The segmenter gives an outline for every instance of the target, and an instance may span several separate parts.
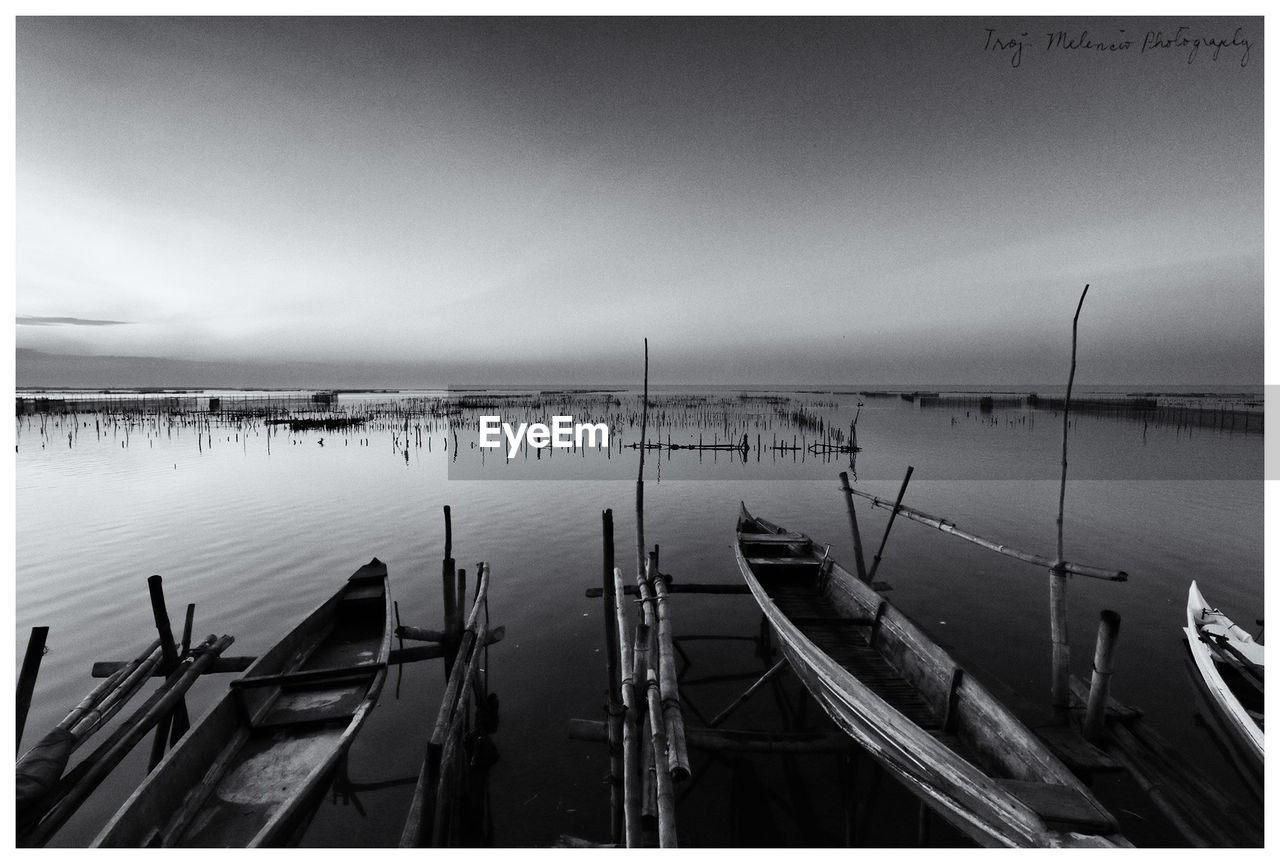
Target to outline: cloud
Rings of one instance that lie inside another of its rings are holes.
[[[109,320],[98,320],[67,317],[29,316],[16,316],[16,322],[17,326],[57,326],[61,325],[82,326],[107,326],[128,324],[132,322]]]

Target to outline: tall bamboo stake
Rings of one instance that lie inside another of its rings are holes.
[[[654,777],[656,790],[659,842],[659,848],[674,848],[678,846],[675,825],[675,803],[672,777],[668,767],[667,742],[662,714],[660,688],[656,675],[651,669],[648,674],[648,704],[652,746],[654,755]]]
[[[684,780],[690,776],[690,767],[685,740],[683,718],[681,708],[668,595],[665,584],[658,572],[656,548],[649,556],[649,577],[655,596],[658,644],[658,674],[669,759],[668,767],[674,780]]]
[[[1062,461],[1057,520],[1057,558],[1050,572],[1050,606],[1053,674],[1051,698],[1054,709],[1062,716],[1070,710],[1069,680],[1069,644],[1066,596],[1066,573],[1062,565],[1065,559],[1063,538],[1065,493],[1068,462],[1067,455],[1070,404],[1076,365],[1078,319],[1089,285],[1081,293],[1073,321],[1071,361],[1063,412]]]
[[[639,469],[636,490],[637,574],[642,575],[645,569],[646,551],[644,535],[643,507],[644,497],[644,469],[647,435],[648,392],[648,351],[647,338],[644,338],[644,374],[641,436],[639,452]]]
[[[1101,614],[1095,649],[1095,653],[1090,688],[1082,730],[1085,739],[1097,745],[1103,737],[1105,729],[1105,709],[1108,697],[1114,650],[1120,627],[1120,615],[1112,610],[1103,610]]]
[[[624,605],[623,579],[621,569],[615,567],[613,572],[615,605],[621,670],[620,693],[624,708],[623,743],[624,819],[626,847],[635,849],[641,845],[642,833],[640,805],[641,789],[641,766],[638,742],[639,730],[638,705],[635,678],[635,664]]]
[[[614,578],[614,544],[612,510],[607,508],[602,514],[603,540],[603,569],[602,580],[606,650],[607,684],[606,709],[608,728],[610,806],[610,838],[614,845],[623,844],[625,827],[623,809],[623,710],[621,702],[621,683],[619,671],[618,617],[615,613],[616,601]]]

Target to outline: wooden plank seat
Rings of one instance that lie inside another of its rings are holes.
[[[1107,831],[1115,828],[1115,821],[1086,796],[1069,786],[1032,781],[1008,779],[996,779],[998,783],[1039,815],[1045,821],[1073,830]]]
[[[748,563],[752,565],[771,566],[798,566],[811,565],[816,566],[821,563],[821,559],[816,557],[779,556],[775,557],[747,557]]]
[[[231,681],[230,686],[237,689],[276,686],[284,687],[295,686],[325,686],[363,680],[385,667],[386,663],[371,663],[340,667],[333,667],[298,671],[289,673],[259,676],[247,676]]]
[[[809,546],[813,543],[809,537],[799,534],[745,533],[740,535],[741,543],[748,545],[798,545]]]

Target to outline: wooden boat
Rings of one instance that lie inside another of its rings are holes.
[[[764,612],[792,669],[834,722],[894,776],[958,829],[985,846],[1128,846],[1114,820],[1067,767],[1041,741],[925,633],[872,588],[815,548],[811,539],[752,516],[743,505],[738,524],[736,558],[746,582]]]
[[[1208,604],[1194,582],[1189,587],[1184,631],[1190,655],[1194,662],[1212,727],[1220,732],[1219,738],[1238,770],[1252,786],[1260,789],[1262,784],[1264,752],[1264,647],[1223,613]]]
[[[305,824],[326,788],[331,775],[376,700],[385,680],[391,641],[391,607],[386,566],[376,558],[362,567],[333,595],[231,684],[228,693],[183,737],[124,804],[96,838],[93,846],[182,846],[253,847],[283,844]]]

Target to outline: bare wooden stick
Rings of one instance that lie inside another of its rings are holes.
[[[49,630],[47,626],[32,627],[17,684],[15,705],[16,711],[16,748],[20,748],[26,720],[44,652]]]
[[[882,553],[895,520],[901,506],[901,502],[913,472],[913,466],[908,466],[905,476],[892,509],[879,547],[873,559],[866,581],[871,581],[874,577],[880,563]]]
[[[708,726],[712,728],[717,727],[752,696],[761,687],[789,665],[785,659],[780,659],[745,691],[710,721]]]
[[[1057,520],[1057,554],[1050,572],[1050,600],[1052,655],[1052,674],[1051,697],[1054,708],[1060,715],[1065,715],[1070,706],[1069,676],[1070,656],[1066,599],[1066,574],[1064,568],[1064,512],[1066,481],[1068,464],[1067,455],[1070,404],[1076,364],[1078,318],[1089,287],[1087,283],[1081,294],[1073,320],[1071,362],[1063,411],[1062,455]]]

